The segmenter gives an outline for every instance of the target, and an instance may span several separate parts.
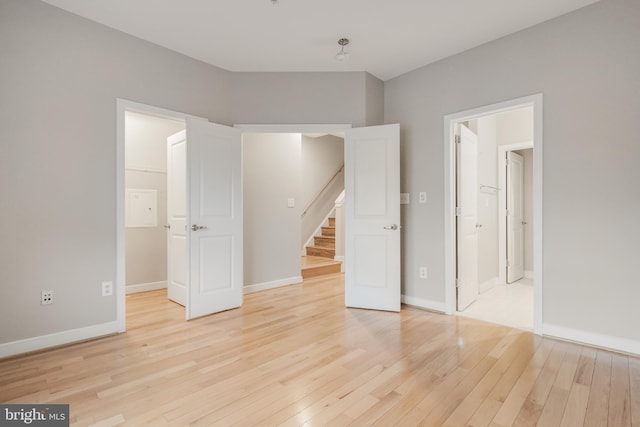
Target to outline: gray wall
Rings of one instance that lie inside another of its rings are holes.
[[[544,201],[543,316],[546,324],[638,341],[640,337],[636,305],[640,298],[635,268],[640,227],[637,220],[640,203],[638,160],[640,156],[636,125],[640,102],[640,42],[640,1],[607,0],[403,75],[385,83],[385,123],[400,122],[402,131],[402,189],[413,193],[426,189],[429,202],[424,209],[418,204],[405,205],[403,223],[405,227],[403,251],[405,272],[414,273],[424,262],[430,268],[427,282],[418,279],[416,274],[405,274],[403,288],[404,294],[444,303],[443,117],[448,114],[541,92],[544,96]]]
[[[234,73],[233,78],[234,85],[233,112],[235,123],[242,124],[351,124],[356,127],[371,124],[382,124],[382,115],[383,85],[381,81],[367,73],[359,72],[321,73],[317,72],[265,73],[254,73]]]
[[[0,326],[1,343],[114,321],[116,317],[115,297],[100,297],[101,281],[115,280],[116,226],[116,98],[120,97],[205,117],[219,123],[231,124],[231,74],[68,13],[35,0],[1,0],[0,6],[0,123],[3,133],[0,149],[0,205],[3,209],[0,225]],[[40,294],[43,289],[54,290],[54,305],[40,306]]]
[[[301,144],[301,134],[291,134],[271,133],[267,134],[245,133],[243,137],[243,196],[244,228],[244,280],[245,286],[259,285],[301,276],[300,241],[300,215],[303,208],[300,202]],[[288,198],[295,198],[295,208],[288,208]]]

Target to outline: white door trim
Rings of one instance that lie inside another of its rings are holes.
[[[235,124],[234,127],[241,129],[242,132],[253,133],[337,133],[352,128],[352,124]]]
[[[444,247],[445,253],[445,305],[447,314],[455,314],[455,224],[455,179],[453,175],[455,171],[454,128],[455,123],[522,107],[532,106],[534,117],[534,158],[533,162],[534,188],[534,219],[533,238],[534,254],[534,333],[539,335],[543,333],[542,327],[543,321],[542,299],[543,285],[543,149],[543,96],[542,93],[451,114],[444,117],[444,214],[445,231]]]
[[[125,117],[125,112],[136,112],[164,118],[184,120],[191,118],[207,120],[199,117],[119,98],[116,98],[116,105],[116,229],[116,314],[117,332],[126,332],[126,300],[125,265],[126,253],[125,228]]]

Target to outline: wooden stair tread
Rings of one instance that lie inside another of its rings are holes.
[[[321,257],[308,255],[302,257],[302,277],[305,279],[331,274],[338,273],[341,271],[341,262]]]
[[[322,257],[308,255],[302,257],[302,269],[315,267],[322,266],[341,264],[341,262]]]
[[[333,258],[335,255],[335,250],[334,248],[330,248],[318,246],[308,246],[307,249],[307,255],[319,256],[322,257],[334,259]]]

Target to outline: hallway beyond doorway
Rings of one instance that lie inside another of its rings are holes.
[[[488,322],[498,324],[529,331],[533,331],[533,280],[528,278],[523,278],[511,284],[503,284],[497,285],[479,295],[477,300],[462,312],[458,312],[458,315]]]

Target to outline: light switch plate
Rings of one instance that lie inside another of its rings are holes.
[[[401,193],[400,196],[400,204],[409,204],[410,202],[410,197],[409,193]]]

